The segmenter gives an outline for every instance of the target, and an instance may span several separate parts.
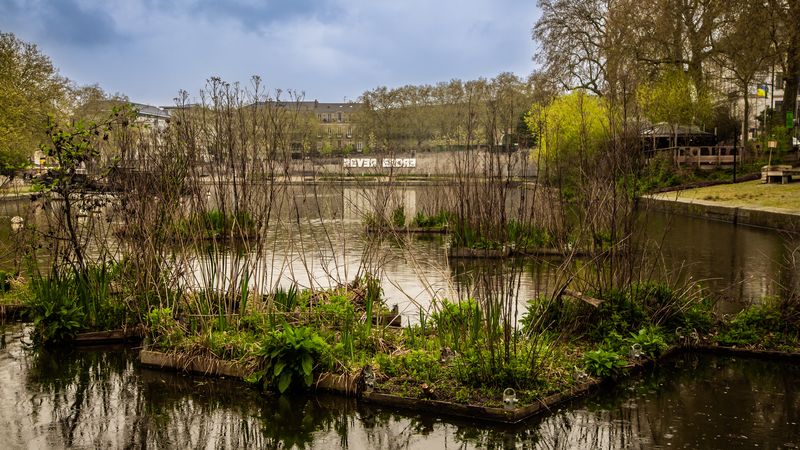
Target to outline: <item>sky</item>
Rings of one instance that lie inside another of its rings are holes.
[[[259,75],[269,89],[293,90],[302,93],[305,99],[329,102],[356,101],[363,91],[380,86],[394,87],[459,79],[491,78],[502,72],[512,72],[524,78],[532,71],[535,46],[530,31],[538,16],[535,0],[19,0],[0,0],[0,31],[12,32],[25,41],[36,43],[53,61],[62,74],[79,84],[99,84],[106,92],[127,94],[132,101],[157,105],[171,105],[180,90],[186,90],[195,99],[209,77],[218,76],[229,82],[248,84],[252,75]]]

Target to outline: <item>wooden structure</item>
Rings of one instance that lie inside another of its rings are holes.
[[[740,161],[742,157],[743,149],[737,148],[737,154],[734,155],[734,146],[681,146],[677,147],[662,148],[650,153],[650,160],[656,153],[665,152],[672,155],[673,162],[678,165],[694,165],[700,168],[706,168],[710,169],[720,167],[733,166],[735,158]]]
[[[761,172],[762,174],[761,179],[763,183],[775,183],[779,182],[782,184],[786,184],[792,182],[794,177],[800,177],[800,168],[794,168],[790,165],[768,165],[762,167]]]

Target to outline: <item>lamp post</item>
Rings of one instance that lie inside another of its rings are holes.
[[[738,130],[734,135],[733,154],[733,183],[736,183],[737,167],[737,155],[738,151],[737,147],[739,135],[739,134]]]
[[[771,165],[771,161],[773,149],[777,148],[777,141],[771,138],[768,142],[769,152],[770,150],[768,165],[772,166]]]

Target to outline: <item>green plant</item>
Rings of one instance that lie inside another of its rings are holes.
[[[319,303],[316,307],[316,313],[320,316],[332,322],[337,323],[345,322],[352,319],[354,316],[354,307],[351,301],[344,295],[331,295],[327,300],[327,301]]]
[[[781,312],[777,305],[769,301],[763,304],[751,306],[738,313],[734,319],[723,327],[716,339],[721,345],[750,345],[760,343],[764,343],[768,340],[775,340],[774,334],[782,334],[786,331],[795,331],[794,335],[798,330],[786,330],[786,323],[781,317]]]
[[[513,244],[518,248],[537,248],[553,246],[553,238],[547,230],[535,226],[531,224],[525,223],[515,220],[510,220],[506,227],[506,241]]]
[[[610,333],[615,332],[623,336],[635,331],[647,323],[647,317],[641,302],[635,300],[623,290],[615,289],[607,292],[603,295],[603,303],[593,311],[587,322],[588,335],[594,342],[600,342]]]
[[[36,339],[43,344],[56,344],[72,339],[77,333],[83,329],[86,316],[84,309],[79,301],[75,283],[71,279],[60,276],[56,270],[49,277],[37,277],[31,280],[31,296],[28,303],[36,332]]]
[[[404,228],[406,225],[406,218],[404,206],[400,205],[392,211],[392,221],[391,219],[392,225],[396,228]]]
[[[583,361],[586,372],[597,377],[608,377],[617,374],[626,364],[625,360],[616,352],[599,349],[584,353]]]
[[[258,355],[261,360],[261,370],[248,380],[272,387],[283,393],[292,386],[300,386],[310,387],[313,382],[314,367],[320,363],[330,350],[329,346],[315,331],[307,327],[293,327],[288,324],[284,324],[281,330],[277,330],[270,333],[263,339]]]
[[[433,382],[440,378],[442,372],[442,368],[437,355],[425,350],[412,350],[409,352],[399,356],[393,357],[383,354],[378,354],[376,359],[383,373],[392,377],[409,376],[417,380],[428,382]]]
[[[632,333],[629,342],[632,345],[638,344],[645,355],[652,358],[659,356],[668,346],[664,336],[660,329],[656,327],[646,327],[639,330],[638,333]]]
[[[111,292],[111,282],[120,274],[120,265],[105,262],[88,266],[83,274],[70,271],[63,271],[55,266],[47,276],[38,275],[33,277],[30,284],[30,294],[27,299],[31,316],[37,325],[37,332],[43,343],[57,342],[71,338],[78,332],[86,329],[93,330],[105,330],[118,328],[125,324],[129,318],[127,305]]]
[[[439,309],[431,314],[430,321],[435,326],[436,332],[443,346],[450,345],[456,350],[460,350],[469,344],[476,342],[481,334],[483,325],[482,313],[478,304],[473,298],[456,302],[451,302],[445,299],[440,305]]]
[[[412,226],[420,228],[440,228],[448,226],[452,216],[452,214],[446,211],[441,211],[434,215],[427,215],[419,210],[412,220]]]
[[[155,344],[166,348],[177,344],[182,339],[184,334],[180,326],[174,317],[172,308],[154,308],[146,314],[145,321],[151,335]]]
[[[273,303],[277,310],[283,312],[288,312],[294,310],[298,305],[299,298],[298,293],[297,286],[293,284],[287,289],[280,287],[277,289],[273,296]]]
[[[4,271],[0,270],[0,293],[4,293],[11,290],[11,280],[13,277],[13,275]]]

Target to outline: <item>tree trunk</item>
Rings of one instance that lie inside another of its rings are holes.
[[[784,122],[787,112],[796,113],[797,104],[798,84],[800,81],[800,30],[793,30],[789,39],[789,44],[787,50],[787,63],[786,72],[784,76],[785,80],[783,105],[782,108]],[[789,16],[800,21],[800,1],[793,1]]]
[[[746,149],[748,144],[749,122],[749,112],[750,108],[749,101],[749,94],[747,84],[745,84],[743,89],[744,99],[744,118],[742,122],[742,147]]]

